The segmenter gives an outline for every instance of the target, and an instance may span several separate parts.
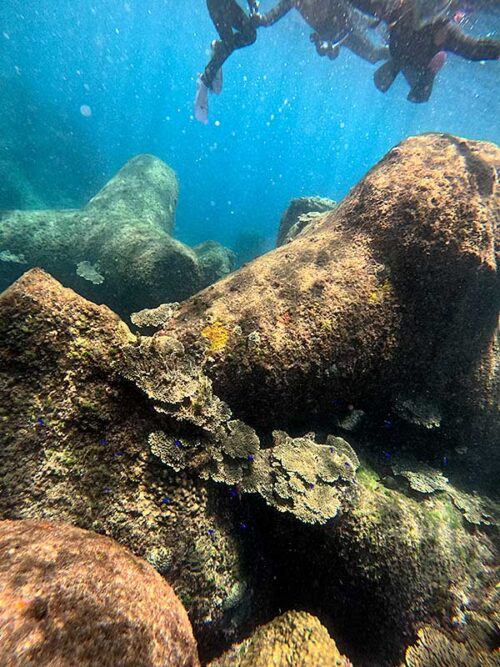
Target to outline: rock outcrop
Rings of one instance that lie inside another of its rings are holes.
[[[358,494],[355,502],[343,509],[342,516],[325,526],[299,526],[285,515],[275,516],[259,507],[254,508],[262,533],[257,543],[267,555],[269,570],[265,585],[270,587],[279,607],[312,609],[321,618],[329,618],[335,636],[356,666],[391,667],[401,660],[404,647],[413,643],[417,630],[425,624],[447,627],[476,609],[486,592],[495,586],[496,541],[481,531],[472,534],[447,494],[437,494],[420,499],[389,487],[379,475],[365,465],[356,475]],[[485,636],[477,642],[483,651],[488,652],[489,639]]]
[[[462,525],[462,513],[455,506],[452,484],[436,484],[418,499],[388,488],[364,467],[347,441],[334,436],[319,444],[312,434],[296,439],[278,431],[266,445],[251,427],[232,418],[230,410],[213,392],[211,383],[186,349],[169,337],[135,337],[110,309],[89,303],[39,270],[31,270],[0,296],[0,419],[2,423],[0,469],[0,514],[1,518],[62,520],[107,534],[145,558],[172,583],[190,613],[202,655],[210,656],[263,610],[277,603],[282,608],[307,605],[335,618],[350,644],[358,640],[369,649],[374,665],[388,665],[384,654],[397,658],[419,624],[457,608],[463,599],[475,597],[489,581],[493,544],[481,531],[474,538]],[[268,513],[246,501],[249,494],[269,505]],[[274,546],[262,571],[258,567],[269,544]],[[277,579],[266,582],[267,573],[277,567]],[[213,344],[220,344],[220,332],[210,331]],[[409,477],[408,461],[396,471]]]
[[[0,663],[5,667],[21,667],[26,665],[69,667],[77,664],[81,667],[165,667],[199,667],[196,645],[188,617],[181,603],[167,582],[150,566],[110,539],[64,524],[53,524],[41,521],[0,521]]]
[[[129,162],[80,210],[26,211],[5,211],[0,213],[0,289],[4,289],[30,267],[41,267],[84,296],[98,303],[104,303],[125,316],[136,310],[186,298],[229,272],[233,267],[232,254],[221,246],[192,249],[172,237],[178,194],[177,176],[165,163],[151,155],[140,155]]]
[[[500,151],[495,145],[459,139],[448,135],[431,134],[410,138],[389,152],[335,209],[293,241],[273,251],[183,303],[162,330],[206,358],[205,368],[217,392],[242,419],[266,427],[286,427],[290,421],[306,429],[310,418],[328,418],[339,399],[373,414],[385,414],[402,401],[431,403],[439,412],[441,434],[466,442],[470,449],[500,440],[500,368],[497,338],[500,295],[497,265],[499,188],[496,172],[500,163]],[[202,335],[209,325],[225,335],[217,349]]]

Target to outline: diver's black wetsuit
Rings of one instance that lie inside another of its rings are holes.
[[[252,20],[243,10],[235,0],[207,0],[207,9],[221,39],[214,44],[213,55],[201,77],[204,84],[210,89],[218,71],[233,51],[252,44],[256,39],[256,29]],[[247,0],[251,12],[255,12],[257,8],[256,0]]]
[[[274,24],[293,8],[297,9],[304,19],[316,31],[310,38],[316,45],[317,50],[320,55],[328,54],[328,50],[324,51],[322,47],[322,43],[330,43],[333,49],[335,44],[345,46],[362,58],[372,63],[388,57],[388,51],[386,47],[373,44],[366,35],[366,29],[378,23],[364,17],[344,0],[280,0],[276,6],[265,14],[258,17],[258,24],[262,26],[269,26]]]
[[[429,99],[438,67],[433,67],[433,60],[439,52],[451,52],[472,61],[500,59],[500,40],[472,37],[462,32],[457,23],[446,17],[440,17],[429,23],[420,27],[416,27],[410,1],[404,0],[351,0],[356,7],[386,21],[389,28],[389,46],[391,57],[375,74],[375,83],[381,92],[386,92],[392,84],[399,72],[402,72],[411,88],[408,99],[414,102],[425,102]]]

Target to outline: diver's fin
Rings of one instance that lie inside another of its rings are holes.
[[[211,90],[214,94],[218,95],[222,92],[223,82],[223,77],[222,68],[217,71],[212,83]]]
[[[200,76],[197,81],[197,90],[195,100],[195,106],[194,113],[196,120],[204,124],[208,124],[208,89]]]
[[[408,93],[407,100],[414,103],[423,103],[427,102],[430,98],[432,91],[433,86],[431,81],[424,84],[418,85],[413,86]]]
[[[378,68],[374,75],[374,82],[378,90],[385,93],[389,89],[393,83],[398,73],[398,71],[394,66],[393,60],[389,60]]]
[[[223,77],[222,68],[217,71],[213,80],[210,88],[212,93],[218,95],[222,92],[223,84]],[[212,58],[215,56],[215,52],[218,44],[217,39],[211,42]]]

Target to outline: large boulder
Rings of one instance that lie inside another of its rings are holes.
[[[439,633],[465,617],[495,585],[495,508],[479,494],[467,493],[471,468],[462,462],[460,485],[455,485],[454,451],[476,450],[482,478],[495,474],[494,454],[498,439],[498,352],[493,341],[497,328],[498,300],[494,230],[496,211],[496,147],[432,134],[406,141],[373,169],[345,201],[292,241],[190,300],[137,314],[137,322],[164,324],[154,337],[133,336],[114,313],[83,300],[38,269],[27,273],[0,297],[0,418],[2,422],[0,469],[0,514],[6,518],[60,518],[111,535],[147,559],[166,575],[189,609],[205,660],[215,655],[247,629],[291,608],[310,609],[321,619],[359,666],[394,667],[422,628],[433,628],[433,646],[439,655]],[[486,655],[490,634],[470,637]],[[291,436],[275,425],[301,426]],[[417,645],[409,656],[426,656]],[[336,415],[339,403],[349,415]],[[488,624],[494,613],[484,608]]]
[[[64,524],[53,524],[41,521],[0,521],[0,663],[5,667],[48,666],[113,667],[199,667],[196,645],[186,611],[168,583],[148,564],[108,538]]]
[[[165,301],[176,301],[190,296],[231,270],[230,253],[221,247],[212,252],[208,260],[206,251],[200,254],[172,237],[178,194],[177,178],[173,170],[159,159],[150,155],[140,155],[129,161],[81,210],[62,210],[6,211],[0,213],[0,289],[4,289],[30,267],[41,267],[86,297],[98,303],[104,303],[124,315],[143,308],[156,306]]]
[[[265,427],[295,425],[306,428],[309,419],[329,418],[339,401],[359,407],[374,415],[387,415],[399,402],[431,403],[438,412],[442,434],[463,441],[470,449],[500,440],[499,368],[497,335],[500,294],[497,265],[499,188],[496,173],[500,163],[500,149],[493,144],[464,140],[448,135],[430,134],[407,139],[379,162],[337,207],[294,239],[184,302],[162,329],[199,353],[218,393],[240,418]],[[219,331],[217,346],[203,334],[209,326]]]
[[[495,529],[491,524],[473,532],[451,499],[455,489],[419,496],[397,488],[368,466],[364,464],[356,476],[358,493],[355,502],[344,508],[341,517],[324,526],[300,525],[286,514],[277,515],[258,505],[253,512],[259,517],[257,545],[267,557],[266,577],[262,584],[269,587],[279,608],[304,608],[312,611],[322,619],[328,619],[328,628],[357,667],[392,667],[401,661],[405,648],[414,642],[418,630],[429,623],[436,630],[456,625],[464,628],[487,592],[495,587],[497,579],[495,570],[498,548],[497,539],[488,537],[487,530],[494,534]],[[488,652],[492,635],[477,636],[477,650]],[[484,622],[494,623],[495,612],[492,607],[484,610]]]

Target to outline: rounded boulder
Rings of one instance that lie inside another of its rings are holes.
[[[146,562],[136,557],[111,539],[65,524],[23,520],[0,522],[0,664],[4,667],[22,667],[26,665],[69,667],[87,667],[98,665],[102,667],[199,667],[197,649],[186,611],[167,582]]]

